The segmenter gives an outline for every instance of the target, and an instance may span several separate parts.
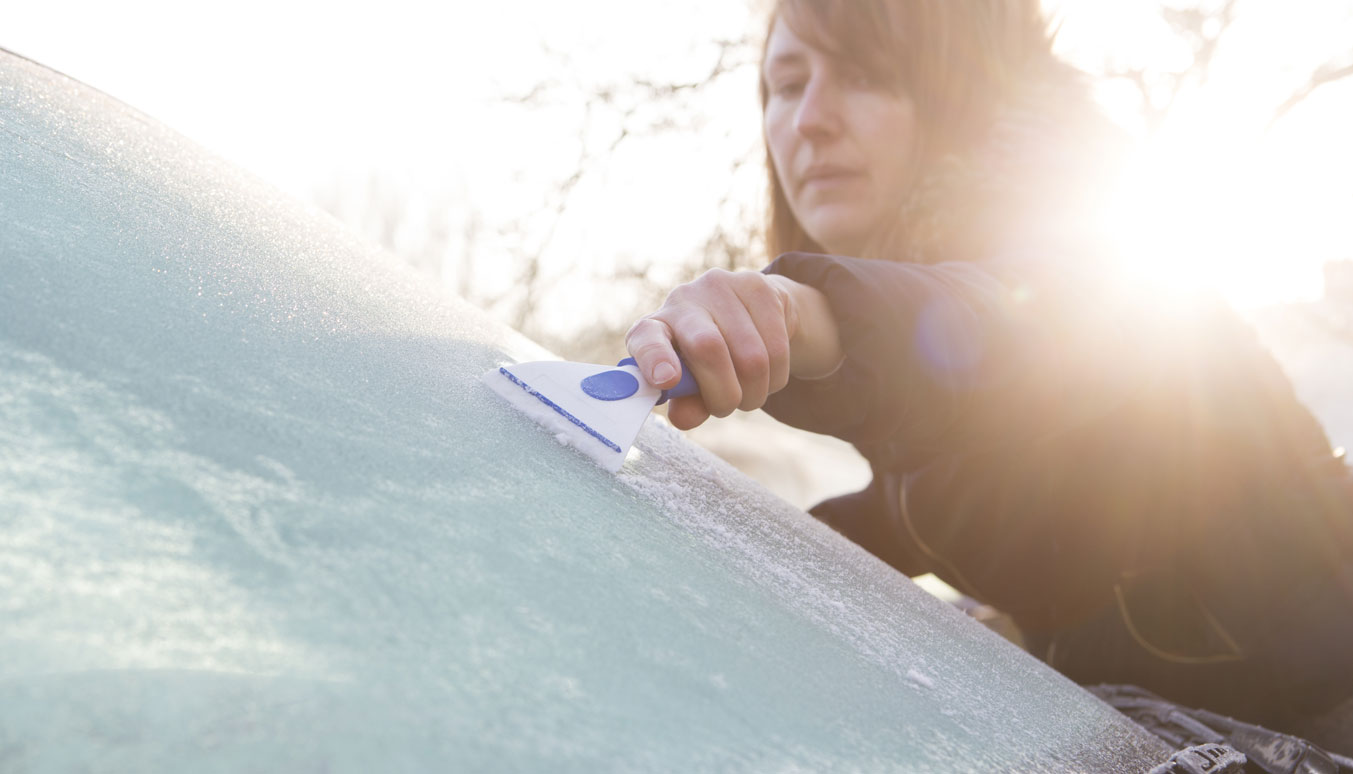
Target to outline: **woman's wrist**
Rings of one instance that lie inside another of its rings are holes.
[[[790,376],[802,379],[821,379],[832,375],[840,368],[844,360],[844,351],[841,346],[837,324],[826,295],[815,288],[780,275],[766,275],[781,291],[785,300],[786,323],[790,341]]]

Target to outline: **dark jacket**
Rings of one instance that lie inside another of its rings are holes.
[[[1231,629],[1220,640],[1263,638],[1275,611],[1318,592],[1353,555],[1353,506],[1344,469],[1315,418],[1301,405],[1279,367],[1237,315],[1217,300],[1175,298],[1117,268],[1101,238],[1086,227],[1081,206],[1094,201],[1102,134],[1085,91],[1069,77],[1039,84],[1007,107],[979,147],[928,170],[902,217],[907,242],[895,262],[797,253],[782,255],[767,269],[823,290],[837,318],[847,360],[837,373],[821,381],[795,381],[767,401],[766,411],[791,425],[840,437],[856,445],[872,466],[875,479],[865,491],[821,503],[812,513],[908,575],[931,571],[961,590],[1012,614],[1026,632],[1065,632],[1133,599],[1137,586],[1156,588],[1139,616],[1184,650],[1217,645],[1183,635],[1182,617],[1197,617],[1191,600],[1177,615],[1153,616],[1185,596],[1204,600],[1204,618],[1223,617]]]
[[[856,445],[875,471],[869,489],[813,508],[818,516],[909,576],[932,571],[959,589],[1011,613],[1026,630],[1059,629],[1085,619],[1114,600],[1114,585],[1153,569],[1187,567],[1188,580],[1199,587],[1229,587],[1253,597],[1278,587],[1288,590],[1349,556],[1340,546],[1353,522],[1340,467],[1322,430],[1250,329],[1222,305],[1163,304],[1130,287],[1037,264],[1056,260],[1032,253],[982,262],[918,265],[805,254],[782,255],[768,270],[817,287],[826,294],[838,319],[847,361],[835,375],[820,381],[797,381],[768,400],[766,411],[791,425],[840,437]]]

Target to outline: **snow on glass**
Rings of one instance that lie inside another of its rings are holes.
[[[614,476],[574,453],[492,395],[477,377],[500,362],[549,356],[475,310],[413,283],[323,217],[304,211],[128,108],[36,65],[0,52],[0,535],[0,581],[6,607],[0,633],[0,756],[31,770],[676,770],[1143,771],[1169,754],[1101,703],[658,424],[648,423],[638,440],[640,455]]]

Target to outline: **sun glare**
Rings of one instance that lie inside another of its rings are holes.
[[[1321,204],[1328,182],[1311,159],[1292,158],[1298,149],[1281,147],[1196,121],[1190,125],[1161,133],[1153,142],[1140,148],[1130,162],[1110,208],[1108,226],[1129,265],[1167,284],[1187,290],[1216,290],[1237,306],[1249,307],[1282,299],[1313,298],[1320,294],[1320,264],[1338,257],[1345,240],[1337,217]]]
[[[1324,263],[1353,259],[1353,238],[1347,214],[1353,201],[1347,181],[1353,154],[1344,136],[1353,115],[1353,80],[1327,86],[1270,126],[1275,110],[1322,61],[1346,48],[1340,33],[1350,22],[1333,11],[1303,6],[1302,13],[1288,13],[1288,5],[1247,5],[1203,80],[1189,83],[1173,102],[1162,126],[1138,147],[1117,187],[1105,224],[1131,267],[1175,288],[1216,291],[1239,308],[1319,298]],[[1086,0],[1044,0],[1059,20],[1058,51],[1091,73],[1122,67],[1169,72],[1189,65],[1190,56],[1180,37],[1170,32],[1154,4],[1107,4]],[[1127,81],[1110,79],[1101,85],[1100,97],[1108,113],[1129,127],[1141,123],[1141,94]]]

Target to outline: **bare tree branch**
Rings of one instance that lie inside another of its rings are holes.
[[[557,80],[544,81],[523,94],[510,97],[505,102],[528,108],[548,106],[563,90],[582,95],[583,117],[577,133],[579,152],[570,172],[556,182],[534,211],[505,229],[520,238],[514,284],[507,294],[487,302],[519,330],[556,346],[549,331],[536,319],[544,295],[550,287],[541,263],[570,207],[574,191],[587,176],[599,169],[628,142],[697,130],[705,119],[696,101],[723,78],[755,64],[757,47],[752,36],[714,41],[714,61],[695,79],[666,81],[645,76],[629,76],[618,80],[591,84],[564,84]],[[749,266],[757,223],[744,215],[717,226],[698,254],[690,257],[677,282],[693,277],[696,270],[712,265]],[[672,278],[660,283],[647,271],[627,271],[596,279],[598,284],[629,288],[622,296],[633,300],[637,314],[661,299]],[[731,208],[731,192],[722,198],[720,212]],[[561,351],[570,354],[578,340],[563,343]],[[747,160],[737,159],[729,172],[735,174]],[[538,236],[525,243],[533,230]],[[613,341],[618,332],[606,331]]]
[[[1135,86],[1141,97],[1143,121],[1149,134],[1155,134],[1163,125],[1183,91],[1190,86],[1200,87],[1208,81],[1221,42],[1234,23],[1237,0],[1224,0],[1212,9],[1202,6],[1184,7],[1162,6],[1160,12],[1173,34],[1190,48],[1190,62],[1184,69],[1172,71],[1157,71],[1149,67],[1105,67],[1106,77],[1126,80]]]
[[[1332,60],[1323,64],[1312,73],[1307,82],[1297,89],[1282,103],[1274,111],[1265,129],[1267,133],[1284,116],[1292,109],[1301,103],[1320,87],[1353,75],[1353,62],[1340,66],[1334,64]]]

